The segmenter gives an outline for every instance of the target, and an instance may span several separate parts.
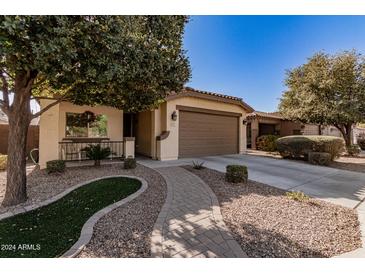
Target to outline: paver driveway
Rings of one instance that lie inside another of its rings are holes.
[[[168,161],[140,160],[141,163],[153,168],[191,164],[192,160],[204,161],[206,167],[224,172],[227,164],[243,164],[248,166],[250,179],[256,181],[287,190],[293,190],[302,191],[307,194],[337,204],[353,208],[359,205],[365,197],[365,173],[361,173],[311,165],[302,162],[247,155],[225,155],[223,156],[215,156]],[[363,202],[360,207],[364,206]]]

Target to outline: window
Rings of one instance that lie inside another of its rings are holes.
[[[302,130],[294,129],[293,131],[293,135],[301,135],[302,134],[301,131]]]
[[[83,113],[66,113],[66,137],[107,137],[107,115],[96,115],[89,111],[87,111]]]

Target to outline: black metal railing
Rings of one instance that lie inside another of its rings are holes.
[[[79,160],[77,161],[88,160],[86,153],[83,149],[89,145],[100,145],[102,148],[109,147],[111,151],[111,155],[107,158],[112,159],[119,158],[123,158],[124,154],[123,147],[123,141],[101,141],[63,141],[59,142],[59,160],[72,161]]]

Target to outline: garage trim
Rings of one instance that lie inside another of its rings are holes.
[[[211,114],[223,116],[228,116],[241,117],[242,115],[242,113],[238,113],[232,112],[222,111],[207,109],[201,108],[191,107],[180,105],[176,105],[176,109],[179,110],[193,112]]]

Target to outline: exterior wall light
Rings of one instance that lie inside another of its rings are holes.
[[[173,112],[171,115],[171,119],[174,121],[178,120],[177,119],[177,113],[178,112],[174,111]]]
[[[242,122],[243,125],[247,124],[247,120],[245,119],[243,119]]]

